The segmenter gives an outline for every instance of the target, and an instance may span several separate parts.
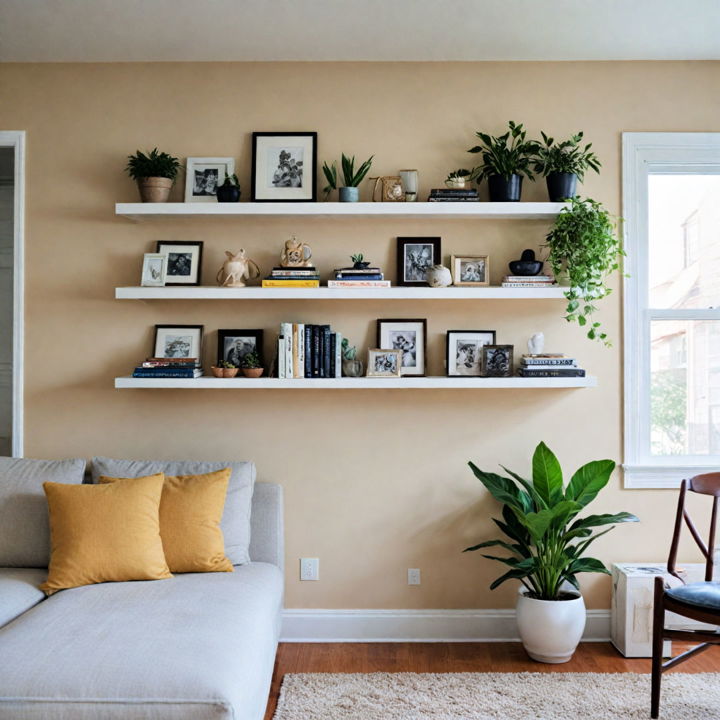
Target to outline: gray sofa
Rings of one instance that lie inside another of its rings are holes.
[[[100,584],[65,590],[46,599],[36,586],[47,576],[43,568],[0,567],[0,720],[262,720],[266,706],[279,634],[283,591],[283,548],[282,493],[279,485],[255,482],[251,506],[250,562],[235,567],[233,573],[183,574],[167,580]],[[0,562],[5,549],[0,543]]]

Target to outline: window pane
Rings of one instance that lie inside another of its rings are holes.
[[[651,451],[653,455],[720,455],[720,321],[662,321],[651,322],[651,377],[650,400]]]
[[[697,308],[720,307],[720,175],[684,175],[652,174],[648,176],[649,268],[649,305],[655,308]]]

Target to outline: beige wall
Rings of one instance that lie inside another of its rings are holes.
[[[561,137],[583,128],[604,163],[602,175],[588,177],[584,192],[620,212],[621,131],[720,131],[715,89],[720,81],[719,63],[281,64],[9,65],[0,68],[0,129],[27,130],[27,201],[26,454],[41,457],[92,455],[253,459],[262,479],[283,483],[286,493],[288,607],[446,608],[503,608],[513,603],[514,588],[486,589],[500,569],[476,555],[459,554],[467,544],[490,536],[494,505],[465,465],[469,459],[488,469],[500,463],[527,472],[531,450],[543,438],[569,470],[592,458],[622,459],[620,291],[605,302],[602,317],[616,343],[610,351],[584,339],[578,328],[563,323],[561,302],[153,302],[114,301],[114,286],[138,284],[142,256],[159,239],[205,240],[204,281],[211,282],[225,250],[243,246],[266,269],[291,232],[311,244],[321,269],[328,270],[359,250],[394,274],[394,239],[396,235],[440,234],[444,253],[490,253],[494,283],[524,247],[538,247],[548,226],[537,222],[266,219],[133,224],[112,214],[115,201],[136,201],[136,190],[122,171],[127,153],[156,146],[179,156],[225,155],[237,158],[244,199],[249,192],[250,134],[253,130],[318,130],[320,161],[348,152],[363,158],[375,153],[374,175],[417,166],[423,195],[451,169],[472,164],[466,152],[478,128],[497,133],[510,118]],[[529,334],[543,329],[548,348],[575,355],[600,381],[597,389],[545,391],[115,391],[112,381],[150,351],[154,323],[205,323],[207,363],[214,354],[217,327],[265,327],[269,343],[280,321],[330,322],[364,349],[371,342],[377,317],[428,317],[430,373],[442,374],[444,331],[450,328],[496,328],[499,342],[515,344],[520,352]],[[597,543],[597,555],[606,561],[660,560],[665,554],[674,492],[622,490],[619,473],[595,510],[634,510],[644,522],[618,529]],[[583,581],[590,607],[609,607],[608,579],[587,575]],[[321,582],[300,584],[297,571],[300,555],[321,558]],[[406,568],[422,568],[423,585],[407,587]],[[524,200],[544,200],[543,182],[528,185]]]

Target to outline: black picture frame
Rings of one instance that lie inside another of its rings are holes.
[[[447,377],[482,377],[483,368],[482,359],[482,345],[480,348],[479,356],[477,360],[478,367],[477,372],[469,372],[465,373],[451,372],[451,368],[457,368],[457,364],[455,358],[451,358],[451,336],[455,334],[462,335],[488,335],[492,338],[490,342],[484,345],[495,345],[496,341],[496,330],[447,330],[446,337],[446,373]]]
[[[425,377],[427,373],[427,319],[423,318],[402,318],[396,319],[390,318],[383,318],[376,321],[377,334],[376,341],[376,348],[389,350],[402,348],[387,347],[389,343],[383,343],[383,325],[388,324],[420,324],[422,328],[422,355],[421,372],[405,372],[405,367],[401,365],[401,376],[406,377]],[[419,365],[420,358],[418,352],[415,358]]]
[[[432,257],[425,263],[427,271],[433,265],[441,262],[441,237],[437,236],[430,236],[428,237],[397,237],[397,279],[396,283],[398,286],[417,287],[426,287],[428,284],[426,279],[406,279],[409,274],[415,275],[417,272],[414,268],[411,273],[406,266],[407,246],[412,245],[426,245],[432,247]]]
[[[252,132],[251,196],[251,202],[317,202],[317,132],[312,131],[304,132]],[[263,139],[274,138],[299,138],[299,137],[312,139],[311,166],[308,174],[306,170],[305,158],[303,156],[303,166],[302,170],[303,178],[302,188],[307,191],[305,197],[292,197],[293,193],[287,192],[296,189],[291,187],[281,187],[272,189],[266,188],[261,191],[258,176],[259,172],[267,171],[267,163],[263,163],[259,158],[259,145]],[[309,178],[309,186],[304,185],[305,176]]]
[[[156,253],[162,253],[168,255],[168,260],[166,264],[166,280],[165,285],[184,286],[201,286],[202,272],[203,241],[176,241],[162,240],[156,242]],[[171,270],[170,254],[167,250],[163,250],[163,247],[170,248],[175,246],[179,246],[188,247],[192,246],[197,248],[197,267],[194,272],[191,264],[189,276],[191,279],[187,281],[178,281],[173,278],[183,277],[178,274],[174,274]],[[191,280],[194,275],[195,279]]]
[[[258,354],[260,360],[260,364],[264,367],[264,354],[263,350],[264,338],[264,329],[219,329],[217,333],[217,366],[228,359],[228,354],[225,347],[226,340],[230,338],[255,338],[255,349]],[[234,363],[237,367],[241,367],[240,362],[246,353],[242,353],[229,361]]]
[[[156,324],[154,337],[152,357],[160,358],[167,357],[185,357],[181,355],[174,355],[168,356],[158,353],[158,343],[160,332],[165,329],[178,330],[190,330],[199,332],[198,339],[197,350],[197,354],[186,356],[196,358],[200,363],[202,360],[202,350],[204,331],[204,325],[167,324]]]
[[[482,349],[482,377],[512,377],[514,373],[513,362],[513,357],[514,345],[485,345]],[[507,354],[507,367],[501,370],[495,370],[490,366],[491,361],[490,356],[499,351],[503,352]]]

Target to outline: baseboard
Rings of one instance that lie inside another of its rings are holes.
[[[399,610],[355,609],[286,609],[283,614],[281,641],[286,642],[438,642],[442,641],[459,642],[497,642],[518,640],[514,610],[495,609],[481,610]],[[610,610],[588,610],[583,641],[608,641],[610,636]]]

